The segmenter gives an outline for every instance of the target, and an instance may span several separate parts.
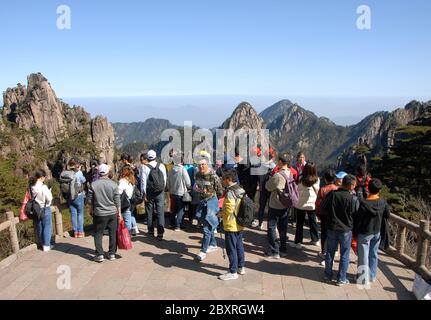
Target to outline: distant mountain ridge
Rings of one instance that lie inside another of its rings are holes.
[[[167,129],[180,128],[169,121],[164,119],[149,118],[143,122],[123,123],[113,123],[113,127],[115,132],[116,138],[116,145],[120,148],[129,144],[139,142],[144,142],[149,145],[157,144],[160,140],[160,136],[163,131]]]
[[[333,121],[325,117],[319,117],[314,113],[303,108],[297,104],[285,99],[274,104],[258,114],[251,104],[247,102],[240,103],[235,109],[230,117],[221,124],[220,128],[231,129],[268,129],[270,133],[270,144],[280,151],[289,151],[294,154],[300,151],[304,152],[307,157],[321,166],[336,165],[338,157],[355,156],[356,151],[354,147],[359,144],[364,144],[372,151],[373,155],[384,153],[393,144],[395,130],[399,127],[407,124],[421,116],[431,102],[423,103],[416,101],[412,101],[404,107],[391,112],[377,112],[366,117],[357,124],[349,126],[336,125]],[[114,124],[118,145],[124,145],[138,141],[143,141],[149,145],[153,145],[159,142],[161,132],[168,128],[180,128],[166,120],[158,119],[147,119],[144,123],[120,124]]]

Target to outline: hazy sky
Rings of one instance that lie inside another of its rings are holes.
[[[40,71],[47,77],[60,97],[123,96],[233,95],[242,97],[262,95],[289,98],[297,96],[343,96],[418,97],[431,95],[431,65],[429,57],[431,50],[431,1],[427,0],[317,0],[313,1],[265,0],[159,0],[155,1],[47,0],[41,1],[25,0],[21,1],[3,1],[0,13],[0,35],[3,40],[0,58],[0,90],[25,82],[28,74]],[[371,8],[371,30],[357,29],[357,7],[365,3]],[[67,4],[71,10],[71,30],[57,29],[57,6]],[[360,110],[353,107],[350,111],[355,117]],[[181,107],[184,103],[192,105],[192,101],[179,103],[174,107]]]

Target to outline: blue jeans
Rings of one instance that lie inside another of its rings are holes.
[[[185,205],[182,199],[183,198],[182,196],[172,195],[172,196],[174,200],[174,211],[171,217],[172,221],[171,221],[175,228],[179,229],[181,227],[185,211],[184,212]]]
[[[69,202],[69,207],[71,212],[71,216],[72,224],[74,232],[84,232],[84,195],[80,193],[76,199]]]
[[[51,245],[52,227],[52,212],[51,207],[46,207],[45,210],[45,214],[44,218],[40,220],[36,220],[37,225],[38,237],[41,246],[49,246]]]
[[[201,248],[201,252],[202,252],[206,253],[208,249],[209,246],[217,246],[217,242],[215,236],[214,231],[217,230],[217,227],[214,228],[207,220],[203,220],[203,238]]]
[[[329,230],[327,232],[327,249],[325,263],[325,274],[326,278],[332,280],[333,274],[333,265],[335,253],[338,248],[338,244],[340,244],[341,250],[340,260],[339,267],[339,271],[337,277],[337,281],[347,281],[347,273],[350,261],[350,254],[352,239],[352,231],[345,232]]]
[[[360,284],[366,284],[371,280],[375,279],[377,274],[378,258],[378,252],[381,238],[380,233],[369,235],[358,234],[358,277],[365,280],[365,283]]]
[[[203,238],[202,242],[201,251],[202,252],[206,253],[209,246],[218,246],[215,237],[214,232],[217,228],[219,224],[219,219],[217,218],[217,214],[219,210],[218,205],[218,200],[216,196],[207,200],[204,200],[199,203],[198,208],[196,213],[196,217],[203,223]]]
[[[282,252],[286,252],[287,244],[287,237],[288,215],[288,210],[286,209],[281,210],[275,209],[270,207],[268,215],[268,236],[270,248],[272,254],[279,254],[281,250]],[[276,228],[278,229],[280,237],[280,244],[277,243],[276,238]]]
[[[129,232],[134,228],[135,228],[137,224],[136,225],[136,220],[134,216],[132,216],[130,209],[129,209],[124,212],[122,212],[122,215],[124,220],[125,226],[129,231]]]
[[[243,231],[239,232],[226,232],[225,235],[226,250],[229,260],[229,273],[237,273],[238,269],[244,267],[245,262],[245,258],[243,242]]]
[[[164,233],[165,219],[165,213],[164,209],[165,201],[165,193],[161,192],[160,194],[154,196],[150,196],[146,205],[146,212],[148,216],[147,220],[148,230],[149,234],[154,234],[153,215],[157,214],[157,235],[162,237]]]

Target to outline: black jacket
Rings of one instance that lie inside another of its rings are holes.
[[[328,230],[341,232],[345,232],[352,231],[353,227],[353,219],[359,207],[359,201],[356,196],[355,196],[347,190],[343,189],[339,189],[331,192],[326,196],[321,206],[321,210],[324,211],[327,216],[327,225]]]
[[[375,200],[361,200],[359,209],[354,222],[354,233],[357,234],[369,235],[376,234],[381,232],[382,224],[382,219],[388,219],[390,215],[390,209],[388,203],[383,199],[379,199]]]

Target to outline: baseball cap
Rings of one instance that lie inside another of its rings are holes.
[[[101,164],[99,167],[99,174],[102,176],[104,176],[108,174],[110,170],[110,167],[106,164]]]
[[[337,173],[336,176],[337,179],[344,179],[345,176],[347,176],[347,173],[343,171],[341,171]]]
[[[151,161],[156,159],[156,155],[157,156],[155,151],[153,150],[149,150],[147,154],[147,160]]]

